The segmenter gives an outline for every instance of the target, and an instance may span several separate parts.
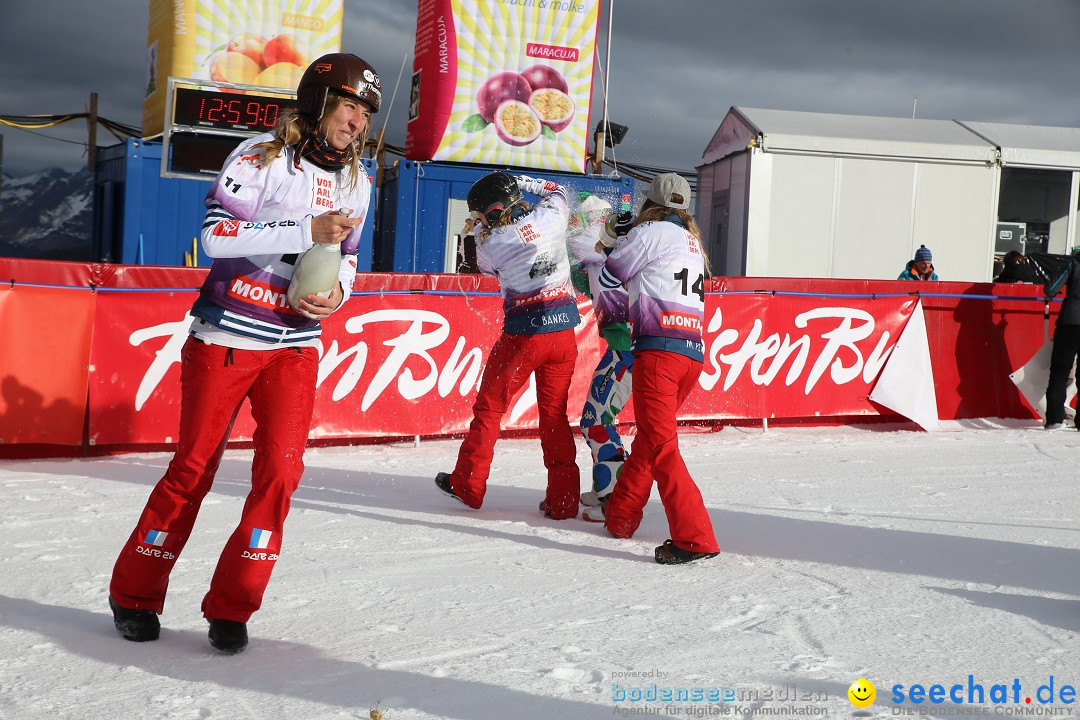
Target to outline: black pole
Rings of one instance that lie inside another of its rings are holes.
[[[90,96],[90,105],[87,122],[88,122],[88,171],[94,174],[96,167],[96,130],[98,114],[98,93],[92,92]]]

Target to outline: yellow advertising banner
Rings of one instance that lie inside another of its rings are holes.
[[[600,0],[419,0],[415,51],[405,156],[414,160],[434,160],[583,172],[588,150],[590,112]]]
[[[343,19],[343,0],[150,0],[146,82],[142,127],[144,138],[163,132],[168,76],[264,87],[294,89],[308,64],[320,55],[340,51]]]

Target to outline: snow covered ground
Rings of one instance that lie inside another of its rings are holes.
[[[485,508],[471,512],[434,489],[433,474],[451,468],[458,440],[309,450],[307,479],[295,496],[282,554],[264,604],[249,624],[252,640],[244,654],[226,657],[209,647],[199,605],[221,547],[237,519],[246,493],[251,451],[230,449],[173,579],[158,643],[135,644],[117,637],[106,604],[110,567],[169,455],[139,454],[99,459],[0,461],[0,718],[176,718],[367,718],[374,708],[386,718],[539,719],[657,715],[671,717],[823,717],[933,715],[1080,715],[1080,705],[1067,691],[1080,685],[1080,432],[1044,432],[1030,421],[946,423],[946,432],[930,434],[887,426],[749,429],[682,435],[682,449],[707,501],[724,552],[716,559],[685,566],[657,566],[651,552],[668,534],[656,493],[634,541],[616,541],[595,523],[545,520],[536,509],[545,483],[537,440],[500,440]],[[846,690],[861,677],[877,686],[877,701],[863,712],[849,703]],[[944,687],[944,703],[908,695],[916,685]],[[579,440],[579,464],[588,468],[588,452]]]

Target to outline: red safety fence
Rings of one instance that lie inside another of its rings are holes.
[[[923,304],[940,418],[1036,418],[1007,377],[1040,349],[1046,330],[1040,286],[822,279],[714,278],[706,297],[706,362],[698,387],[680,411],[682,421],[739,423],[761,419],[820,423],[900,417],[867,399],[880,370],[918,300]],[[5,332],[0,348],[0,455],[55,454],[57,445],[89,453],[170,445],[174,440],[179,414],[179,351],[187,335],[188,313],[206,269],[29,261],[0,258],[0,322]],[[360,273],[347,304],[325,322],[312,440],[348,442],[382,437],[435,436],[465,432],[488,350],[500,331],[502,316],[496,281],[482,276]],[[568,407],[576,423],[591,372],[602,352],[587,298],[578,303],[585,320],[578,328],[579,361]],[[538,425],[532,387],[517,398],[503,425],[508,430],[531,431]],[[233,441],[249,440],[254,426],[244,412],[234,426]],[[626,408],[619,421],[632,422],[632,408]]]

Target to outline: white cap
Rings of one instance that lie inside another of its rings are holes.
[[[655,177],[650,185],[647,195],[647,199],[660,206],[685,210],[689,208],[691,192],[688,180],[675,173],[664,173]]]

